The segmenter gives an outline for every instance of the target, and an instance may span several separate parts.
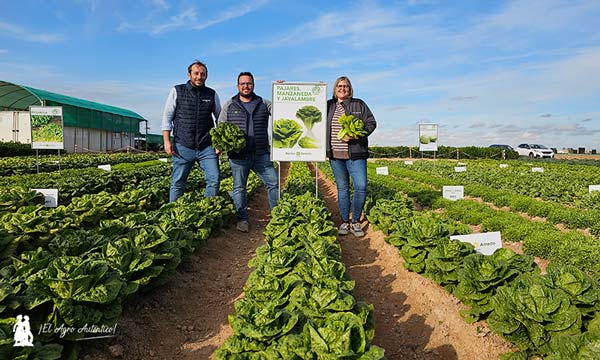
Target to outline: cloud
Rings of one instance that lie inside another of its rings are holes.
[[[454,101],[470,101],[477,100],[478,98],[478,96],[455,96],[457,97],[453,97],[449,100]]]
[[[543,118],[548,118],[552,117],[552,114],[548,113],[547,114],[543,114],[539,116]]]
[[[198,17],[198,10],[194,7],[190,7],[183,9],[172,15],[168,16],[165,12],[170,9],[169,4],[162,0],[149,0],[154,6],[143,17],[136,13],[136,21],[122,21],[117,28],[120,31],[135,31],[145,33],[152,35],[158,35],[169,32],[179,30],[192,30],[199,31],[212,26],[240,17],[257,10],[270,2],[270,0],[256,0],[241,4],[236,4],[216,14],[210,14],[207,9],[201,10],[202,18],[207,20],[200,20]],[[137,20],[140,17],[144,19],[141,21]],[[164,19],[166,16],[168,20],[165,23]]]
[[[62,34],[50,33],[35,33],[27,29],[11,24],[4,22],[0,22],[0,32],[7,36],[30,42],[45,43],[57,43],[62,42],[66,39]]]

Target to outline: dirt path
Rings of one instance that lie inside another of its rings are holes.
[[[222,235],[210,239],[205,247],[199,249],[183,263],[169,283],[146,294],[138,294],[124,307],[123,316],[118,324],[117,337],[103,341],[83,345],[81,356],[84,360],[126,359],[130,360],[163,359],[209,359],[214,351],[232,332],[226,317],[234,312],[233,303],[240,297],[250,271],[246,264],[254,255],[256,248],[264,243],[263,231],[270,218],[265,190],[261,189],[249,203],[251,232],[243,234],[233,228],[225,229]],[[351,235],[340,237],[344,261],[349,274],[356,283],[355,297],[375,305],[376,331],[375,344],[383,347],[389,360],[402,359],[498,359],[499,354],[510,351],[511,347],[493,334],[487,332],[483,324],[468,325],[459,315],[460,303],[437,285],[419,275],[404,270],[401,258],[396,248],[384,242],[382,233],[367,227],[365,237],[358,239]],[[337,224],[339,220],[334,183],[320,177],[320,191]]]

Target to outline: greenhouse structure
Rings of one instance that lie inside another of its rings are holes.
[[[140,122],[148,121],[134,111],[68,96],[0,80],[0,141],[11,141],[23,143],[31,143],[31,125],[29,111],[30,106],[60,106],[63,110],[64,142],[64,151],[73,153],[84,152],[101,152],[122,150],[135,147],[135,135],[140,133]]]

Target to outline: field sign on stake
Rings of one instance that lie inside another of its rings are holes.
[[[467,168],[463,166],[456,166],[458,167],[454,167],[454,171],[457,172],[466,172],[467,170]]]
[[[544,168],[538,167],[534,167],[530,170],[533,172],[538,172],[542,173],[544,172]]]
[[[405,160],[404,163],[406,165],[413,165],[413,161],[411,160]]]
[[[443,198],[448,199],[453,201],[457,200],[465,198],[464,197],[464,186],[443,186]]]
[[[45,199],[45,207],[57,207],[58,203],[58,189],[40,189],[34,188],[30,190],[35,191],[44,195]]]
[[[463,235],[458,235],[450,236],[450,240],[458,240],[462,242],[466,242],[471,243],[475,247],[475,251],[484,255],[489,255],[493,254],[496,250],[502,247],[501,234],[500,232],[489,232],[487,233],[483,233]]]
[[[500,168],[508,168],[508,164],[500,164],[500,166],[499,164]]]
[[[167,163],[168,162],[168,158],[160,158],[157,160]]]
[[[110,172],[111,170],[111,165],[109,164],[105,165],[98,165],[98,168],[103,170],[108,171]]]
[[[388,168],[387,166],[385,167],[377,167],[376,170],[376,174],[381,175],[388,175]]]
[[[600,185],[589,185],[589,191],[590,193],[594,191],[600,191]]]

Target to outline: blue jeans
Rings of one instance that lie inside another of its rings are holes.
[[[205,197],[211,197],[217,195],[219,191],[220,174],[218,158],[213,147],[209,146],[201,150],[196,150],[185,147],[180,144],[173,144],[174,154],[172,160],[172,182],[169,197],[170,202],[175,201],[184,194],[188,176],[195,162],[197,162],[203,171],[206,184],[205,193]]]
[[[278,176],[268,153],[260,155],[256,155],[248,159],[229,159],[230,165],[232,171],[233,185],[233,191],[232,196],[238,219],[241,220],[248,220],[247,203],[247,182],[250,171],[252,169],[266,186],[269,205],[272,210],[276,206],[279,198],[279,191]]]
[[[330,159],[330,163],[334,176],[336,184],[338,197],[338,206],[342,222],[349,222],[350,208],[350,204],[352,204],[352,222],[359,222],[366,199],[367,191],[367,172],[366,159],[352,160]],[[350,198],[350,186],[349,179],[351,177],[354,190],[352,201]]]

